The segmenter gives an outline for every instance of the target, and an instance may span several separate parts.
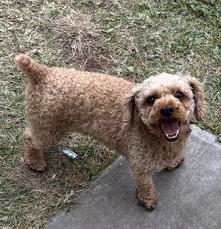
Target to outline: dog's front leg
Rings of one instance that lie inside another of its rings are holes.
[[[154,184],[152,179],[152,175],[144,175],[136,179],[137,184],[137,188],[136,193],[138,199],[138,203],[142,206],[145,207],[146,210],[151,211],[156,207],[157,200],[156,197],[156,192]]]
[[[134,166],[134,163],[132,167],[131,165],[131,169],[133,173],[137,187],[136,191],[136,195],[138,200],[138,202],[141,206],[145,207],[146,210],[151,211],[155,208],[157,202],[155,186],[154,185],[152,177],[152,173],[150,172],[145,171],[141,166]]]

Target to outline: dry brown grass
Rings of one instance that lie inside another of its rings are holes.
[[[75,66],[85,69],[89,71],[104,71],[107,66],[108,62],[108,50],[106,50],[102,44],[102,31],[98,24],[95,24],[92,20],[90,15],[77,12],[71,12],[71,14],[67,16],[59,18],[50,25],[52,37],[52,40],[59,45],[62,50],[67,50],[63,53],[65,60],[66,58],[66,63],[73,64],[73,56],[75,60]]]

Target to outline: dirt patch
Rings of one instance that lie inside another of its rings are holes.
[[[98,25],[92,22],[92,16],[78,12],[73,12],[67,16],[58,19],[51,24],[52,40],[60,46],[61,54],[66,59],[65,63],[75,62],[76,67],[79,67],[89,71],[104,71],[108,66],[110,64],[109,51],[103,47],[103,43],[102,28]]]

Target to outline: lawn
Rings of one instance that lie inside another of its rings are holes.
[[[27,169],[22,158],[22,133],[25,125],[24,108],[24,89],[27,78],[15,67],[14,58],[17,53],[27,53],[41,62],[49,65],[63,66],[118,75],[134,82],[139,82],[151,75],[162,72],[189,74],[198,78],[204,83],[209,108],[207,118],[199,126],[221,137],[221,2],[213,0],[182,0],[178,1],[162,0],[149,1],[109,0],[87,0],[83,1],[65,0],[19,0],[15,1],[5,0],[0,0],[0,41],[1,45],[0,56],[0,165],[0,228],[39,228],[58,212],[73,206],[76,195],[87,185],[89,181],[112,161],[117,156],[94,140],[88,137],[75,134],[69,136],[60,143],[59,147],[46,153],[49,162],[47,171],[41,175]],[[76,161],[69,159],[62,155],[61,150],[66,146],[78,154]]]

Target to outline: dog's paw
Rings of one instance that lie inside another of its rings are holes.
[[[171,171],[176,169],[180,167],[183,163],[185,159],[184,157],[181,158],[176,160],[165,168],[166,171]]]
[[[136,191],[136,196],[138,200],[138,204],[143,207],[148,211],[152,211],[155,209],[157,202],[157,198],[156,200],[155,194],[154,196],[152,192],[151,194],[153,195],[141,194],[137,189]]]
[[[25,160],[26,163],[30,169],[35,171],[38,172],[44,172],[46,168],[46,163],[42,156],[36,156],[36,154],[33,158],[33,155],[31,158],[31,155],[26,156],[28,155],[26,155]]]
[[[156,202],[154,201],[149,202],[151,201],[146,202],[148,201],[143,201],[139,199],[138,200],[138,204],[141,206],[145,208],[145,210],[149,211],[153,211],[154,210],[156,206]]]
[[[42,163],[34,163],[36,164],[31,163],[27,163],[30,169],[37,172],[41,173],[45,171],[46,169],[46,163],[44,162],[40,162]]]

